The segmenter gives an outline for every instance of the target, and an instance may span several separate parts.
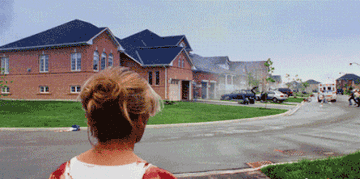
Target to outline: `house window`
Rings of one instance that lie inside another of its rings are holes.
[[[180,47],[185,47],[185,46],[184,42],[181,42],[180,45]]]
[[[81,53],[72,53],[71,56],[71,70],[74,71],[81,71]]]
[[[184,59],[182,59],[182,68],[184,68]]]
[[[48,55],[41,55],[40,58],[40,62],[39,60],[40,65],[39,70],[40,68],[40,72],[48,72],[48,59],[49,59]]]
[[[9,74],[9,58],[1,58],[1,74]]]
[[[49,91],[49,87],[47,86],[40,86],[40,93],[48,93]]]
[[[73,93],[79,93],[81,90],[81,86],[77,85],[79,86],[71,86],[70,88],[70,92]]]
[[[99,54],[96,50],[94,53],[93,62],[93,69],[94,71],[98,71],[99,69],[98,64],[99,66]]]
[[[106,67],[106,54],[104,53],[102,53],[101,58],[101,70],[104,70]]]
[[[156,73],[156,85],[159,85],[160,81],[159,71],[154,72]]]
[[[113,55],[111,54],[109,54],[108,61],[108,66],[110,66],[108,67],[113,66]]]
[[[8,86],[4,86],[2,89],[1,93],[10,93],[10,88]]]
[[[148,72],[148,81],[151,86],[152,84],[152,72]]]
[[[181,67],[181,59],[179,57],[178,62],[178,67]]]

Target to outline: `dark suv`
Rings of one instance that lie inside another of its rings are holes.
[[[292,96],[293,94],[292,90],[288,88],[278,88],[278,92],[279,91],[283,93],[289,95],[287,96]]]

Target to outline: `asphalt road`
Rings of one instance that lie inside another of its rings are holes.
[[[351,153],[360,149],[360,133],[359,120],[360,108],[354,107],[349,107],[345,96],[339,96],[338,103],[326,104],[322,107],[315,101],[304,104],[294,115],[258,120],[241,120],[237,122],[190,126],[183,126],[159,128],[150,128],[146,129],[143,140],[135,146],[135,152],[149,162],[176,174],[229,169],[237,169],[250,168],[246,163],[260,161],[282,162],[295,161],[302,158],[322,158],[331,155],[338,155]],[[86,131],[60,133],[49,131],[28,132],[24,131],[0,131],[0,178],[45,178],[62,163],[79,154],[89,149],[91,146],[88,140]]]

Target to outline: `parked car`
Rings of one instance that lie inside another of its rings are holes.
[[[269,91],[265,92],[267,93],[267,100],[272,100],[273,102],[277,102],[281,103],[287,99],[288,97],[288,95],[281,92],[277,90],[273,91]],[[256,97],[257,100],[260,100],[261,98],[261,94],[257,94]]]
[[[283,93],[288,95],[289,96],[293,96],[293,91],[291,89],[287,88],[278,88],[277,91],[279,91]]]
[[[235,100],[233,99],[240,100],[244,100],[243,97],[244,96],[249,99],[252,98],[250,99],[255,99],[255,93],[254,91],[257,87],[252,88],[254,89],[248,90],[243,89],[234,91],[232,93],[228,94],[226,94],[222,95],[220,99],[223,100]]]

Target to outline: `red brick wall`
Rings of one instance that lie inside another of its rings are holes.
[[[104,49],[107,55],[112,51],[113,57],[113,66],[119,66],[119,53],[116,46],[105,31],[93,40],[93,45],[85,46],[72,47],[38,50],[31,50],[11,52],[6,52],[0,53],[1,58],[4,56],[9,58],[9,65],[10,73],[6,76],[7,81],[13,81],[13,83],[9,84],[11,95],[4,97],[6,98],[21,99],[76,99],[77,94],[70,94],[70,85],[82,85],[88,77],[89,78],[94,72],[93,69],[93,54],[97,47],[100,56]],[[77,53],[81,53],[81,72],[71,72],[71,54],[76,50]],[[39,73],[39,58],[41,54],[49,55],[49,61],[48,72]],[[41,85],[48,86],[50,93],[46,94],[39,94]],[[32,68],[30,72],[27,71],[28,68]]]

